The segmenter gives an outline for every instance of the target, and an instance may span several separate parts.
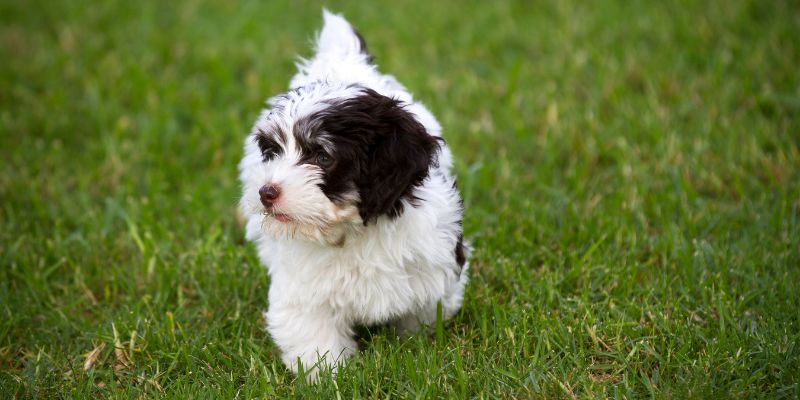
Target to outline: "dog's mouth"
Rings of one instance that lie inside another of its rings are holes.
[[[266,233],[274,238],[301,239],[306,239],[327,245],[339,247],[343,246],[347,235],[354,234],[360,231],[362,224],[355,207],[340,208],[338,215],[334,212],[332,216],[326,215],[312,215],[301,213],[295,213],[288,210],[289,214],[275,208],[259,210],[263,217],[261,221],[261,229]]]
[[[286,223],[292,221],[292,218],[286,214],[279,213],[275,213],[271,215],[273,218],[281,222]]]
[[[261,214],[265,216],[265,217],[273,219],[283,223],[297,222],[297,219],[285,213],[277,212],[273,210],[262,210]]]

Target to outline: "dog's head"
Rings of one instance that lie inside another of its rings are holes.
[[[429,135],[414,115],[406,110],[402,102],[357,85],[336,85],[320,82],[292,90],[269,101],[271,108],[259,118],[248,140],[246,156],[241,166],[244,185],[243,208],[251,214],[264,214],[262,229],[273,235],[304,236],[330,244],[342,244],[346,230],[369,224],[381,216],[396,217],[402,213],[405,206],[414,202],[414,188],[421,184],[436,161],[440,138]]]

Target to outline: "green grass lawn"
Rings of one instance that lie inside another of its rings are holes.
[[[283,367],[262,323],[269,280],[234,215],[239,193],[236,168],[245,136],[267,97],[285,90],[296,54],[310,55],[310,39],[321,23],[321,4],[308,2],[125,2],[1,0],[0,9],[0,398],[165,397],[182,398],[392,398],[642,398],[798,398],[800,391],[800,5],[794,1],[667,1],[440,2],[432,1],[331,3],[326,6],[347,16],[365,36],[382,70],[395,75],[439,117],[456,158],[456,171],[466,203],[465,231],[474,245],[472,277],[462,312],[431,334],[401,340],[385,327],[363,328],[360,353],[335,379],[328,375],[315,387],[295,378]]]

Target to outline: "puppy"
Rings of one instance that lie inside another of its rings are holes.
[[[257,245],[258,255],[270,273],[269,308],[265,314],[268,331],[280,350],[283,362],[296,374],[301,365],[314,381],[321,366],[334,369],[357,350],[353,326],[392,322],[403,336],[436,321],[439,302],[445,319],[453,316],[460,308],[467,279],[468,253],[462,234],[462,204],[451,171],[452,158],[436,118],[393,77],[379,73],[362,37],[340,16],[323,10],[324,26],[316,41],[316,54],[309,60],[301,59],[287,92],[270,98],[245,141],[244,156],[239,165],[243,191],[240,206],[246,220],[246,237]]]

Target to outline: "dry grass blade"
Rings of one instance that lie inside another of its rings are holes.
[[[130,362],[127,356],[124,351],[121,347],[115,347],[114,352],[116,359],[114,366],[114,370],[118,371],[130,366]]]
[[[84,371],[87,371],[92,368],[97,359],[104,349],[106,345],[105,343],[101,343],[87,354],[83,366]]]
[[[154,379],[147,379],[147,381],[146,382],[155,387],[159,392],[163,393],[164,391],[160,384]]]
[[[112,323],[112,328],[114,337],[114,341],[115,345],[114,352],[116,359],[113,369],[116,371],[122,370],[130,365],[130,361],[124,351],[123,345],[119,339],[119,336],[115,324]]]

